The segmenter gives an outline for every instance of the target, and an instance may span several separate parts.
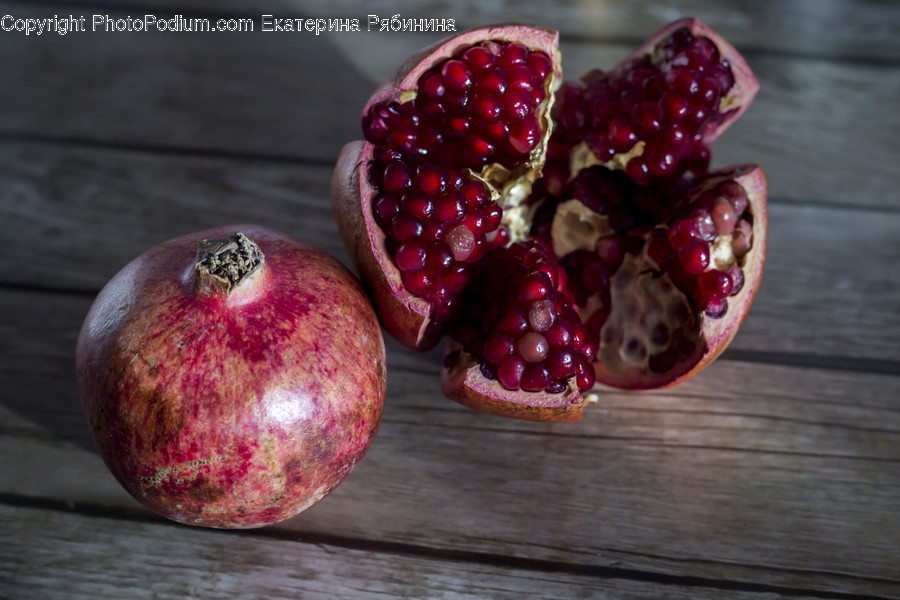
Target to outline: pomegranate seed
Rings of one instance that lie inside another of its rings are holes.
[[[465,164],[474,167],[479,167],[493,155],[495,148],[494,146],[478,136],[471,135],[466,137],[465,142]]]
[[[583,356],[579,356],[576,360],[576,383],[582,392],[588,390],[594,385],[596,376],[594,371],[590,364],[589,360]]]
[[[497,330],[513,337],[517,337],[528,329],[528,324],[526,316],[518,310],[514,310],[504,315],[497,324]]]
[[[475,236],[469,228],[464,224],[460,224],[448,231],[445,237],[445,241],[449,247],[453,255],[454,259],[460,262],[464,262],[471,257],[476,244]]]
[[[677,152],[681,150],[687,140],[687,135],[682,127],[674,125],[663,130],[659,138],[661,144],[673,152]]]
[[[709,242],[713,241],[716,237],[716,226],[709,212],[704,209],[698,209],[693,215],[696,225],[697,232],[700,239]]]
[[[698,292],[703,299],[708,300],[718,300],[723,299],[729,296],[733,287],[733,283],[731,278],[728,274],[718,270],[714,269],[701,273],[698,279]]]
[[[740,184],[735,181],[729,181],[722,184],[719,188],[718,192],[720,196],[727,198],[732,205],[734,210],[734,214],[739,217],[744,213],[747,207],[747,198],[746,191]]]
[[[432,242],[428,245],[426,263],[426,270],[428,275],[434,277],[442,275],[448,271],[453,264],[453,256],[447,245],[441,242]]]
[[[464,63],[459,60],[451,59],[444,63],[441,69],[441,75],[448,90],[459,93],[467,91],[472,86],[472,76]]]
[[[445,170],[437,165],[427,163],[418,166],[416,170],[416,185],[422,191],[432,196],[436,196],[445,190],[447,186],[447,175]]]
[[[451,192],[439,197],[435,201],[435,216],[441,221],[449,225],[456,224],[463,220],[466,214],[467,204],[464,197],[459,192]]]
[[[743,271],[739,265],[735,262],[730,267],[728,273],[733,282],[732,290],[730,295],[735,296],[742,289],[744,282],[744,278]]]
[[[676,223],[669,231],[668,242],[673,249],[678,250],[690,243],[699,239],[699,232],[697,231],[696,222],[686,219]]]
[[[392,162],[385,167],[384,176],[384,185],[387,192],[399,196],[408,188],[412,185],[411,173],[410,169],[405,163],[399,162]]]
[[[400,209],[397,200],[392,196],[382,195],[377,198],[373,204],[373,211],[380,225],[384,228],[390,221],[393,216],[398,213]]]
[[[475,86],[476,91],[496,97],[500,96],[506,92],[508,84],[505,72],[499,68],[495,68],[478,74]]]
[[[624,256],[620,241],[617,236],[606,236],[598,240],[596,247],[597,256],[605,263],[609,266],[611,271],[617,270],[622,261]]]
[[[512,339],[502,334],[493,334],[485,344],[482,354],[485,360],[493,364],[498,365],[507,357],[513,353],[514,349],[514,343]]]
[[[425,221],[421,236],[427,240],[437,240],[442,238],[446,230],[446,228],[443,223],[433,218],[430,218]]]
[[[636,133],[623,117],[617,117],[610,122],[608,132],[610,146],[617,152],[626,152],[631,149],[638,140]]]
[[[390,235],[393,240],[400,242],[420,237],[423,232],[423,226],[421,221],[411,215],[404,213],[398,213],[391,218],[390,225]]]
[[[431,284],[431,280],[424,271],[415,271],[413,272],[402,272],[401,277],[404,285],[409,292],[417,296],[424,296],[426,292]]]
[[[486,123],[491,123],[495,121],[500,117],[501,111],[501,106],[498,100],[489,96],[477,96],[469,103],[469,114],[474,118]]]
[[[452,294],[455,294],[461,291],[469,282],[469,277],[465,265],[461,265],[454,269],[444,276],[443,282],[448,292]]]
[[[502,219],[502,209],[495,203],[491,203],[491,205],[486,208],[484,228],[485,232],[493,232],[500,226]]]
[[[476,212],[472,212],[466,216],[462,224],[469,229],[476,238],[483,236],[484,232],[484,217],[480,214]]]
[[[630,119],[637,130],[646,135],[651,134],[661,129],[661,123],[657,106],[655,102],[641,102],[632,109]]]
[[[562,380],[553,380],[546,386],[545,391],[550,394],[556,394],[561,393],[567,389],[567,384]]]
[[[712,219],[716,230],[719,235],[726,235],[730,234],[734,231],[736,218],[734,208],[727,198],[720,196],[715,201],[711,214]]]
[[[521,357],[515,356],[510,356],[502,361],[497,368],[497,377],[502,386],[510,390],[515,390],[519,388],[522,377],[525,371],[526,365],[525,361]]]
[[[546,339],[542,334],[535,332],[528,332],[519,339],[516,346],[519,355],[529,363],[539,362],[545,359],[549,351],[549,345]]]
[[[395,260],[399,269],[406,272],[417,271],[424,269],[426,258],[426,247],[424,243],[418,240],[411,240],[400,244],[395,255]]]
[[[752,240],[753,236],[751,223],[744,219],[739,219],[736,225],[734,234],[732,240],[732,250],[736,258],[741,258],[748,253],[752,245]]]
[[[496,370],[489,363],[483,363],[480,365],[480,369],[484,377],[490,380],[496,380],[497,378]]]
[[[540,128],[537,121],[537,117],[533,116],[523,121],[515,123],[510,126],[509,137],[509,142],[515,150],[524,154],[530,152],[537,144],[540,138]]]
[[[426,96],[432,100],[438,101],[443,97],[446,92],[446,88],[442,79],[438,74],[436,74],[429,77],[424,81],[423,90]]]
[[[526,63],[529,51],[521,45],[517,43],[513,43],[506,46],[498,61],[501,66],[506,67]]]
[[[491,66],[495,63],[495,58],[493,54],[485,48],[480,46],[475,46],[465,51],[461,57],[462,61],[468,65],[473,70],[478,71],[483,70]]]
[[[666,120],[670,123],[675,123],[680,121],[689,114],[690,107],[689,102],[684,98],[672,92],[665,92],[659,102],[660,104],[660,109]]]
[[[710,301],[707,305],[705,315],[710,318],[717,319],[723,317],[727,311],[727,301],[724,299]]]
[[[543,364],[527,364],[520,383],[520,387],[525,391],[536,392],[544,390],[550,381],[551,376],[549,370]]]
[[[682,70],[671,70],[666,75],[666,79],[673,91],[684,97],[688,97],[696,95],[701,91],[701,85],[698,80],[699,73],[688,69]]]
[[[525,119],[531,111],[531,98],[529,94],[520,90],[510,90],[503,95],[502,100],[505,113],[510,119],[517,120]]]
[[[696,240],[689,243],[678,249],[678,258],[680,263],[687,272],[696,275],[704,272],[709,265],[710,257],[708,244],[700,240]]]
[[[446,122],[446,130],[447,134],[453,137],[462,138],[468,133],[470,127],[468,121],[461,117],[451,117]]]
[[[537,51],[533,51],[529,53],[526,63],[528,67],[535,76],[540,80],[544,80],[548,74],[552,71],[553,67],[551,59],[543,52]]]
[[[533,302],[546,299],[549,295],[552,288],[549,278],[544,272],[535,272],[528,275],[524,282],[519,296],[522,301],[529,302]]]
[[[394,130],[389,133],[386,140],[389,145],[402,148],[410,152],[415,152],[418,141],[417,133],[413,131]]]
[[[699,84],[698,95],[703,105],[710,107],[715,107],[718,105],[720,96],[720,90],[714,79],[705,79]]]
[[[609,273],[606,265],[600,262],[595,262],[584,269],[582,273],[582,282],[587,288],[593,292],[599,292],[608,288],[609,284]]]
[[[545,336],[552,347],[556,347],[569,346],[572,341],[572,334],[571,329],[564,321],[564,319],[560,318],[546,331]]]
[[[646,157],[648,171],[651,175],[658,176],[664,176],[670,174],[675,171],[676,163],[675,156],[669,152],[663,147],[656,145],[650,147]]]
[[[576,367],[576,358],[570,349],[561,347],[554,347],[548,352],[547,365],[551,374],[554,378],[566,379],[574,375]]]
[[[645,161],[642,157],[633,157],[628,163],[626,167],[626,173],[635,181],[639,183],[645,182],[649,173],[647,165]]]
[[[532,304],[528,312],[528,322],[533,330],[541,333],[546,332],[552,326],[556,319],[557,313],[552,301],[548,300],[543,300]]]
[[[534,76],[530,69],[524,64],[510,66],[506,72],[508,84],[511,89],[517,89],[529,92],[535,88]]]
[[[420,219],[424,219],[429,217],[433,214],[434,206],[431,198],[428,194],[417,191],[412,191],[403,195],[400,204],[404,212]]]

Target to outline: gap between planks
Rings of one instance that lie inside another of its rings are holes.
[[[414,557],[437,561],[473,564],[544,573],[557,573],[601,579],[625,580],[673,586],[703,588],[727,591],[775,594],[800,598],[816,598],[840,600],[889,600],[887,596],[829,591],[735,580],[663,573],[616,567],[521,557],[501,554],[434,547],[408,543],[376,540],[320,533],[283,530],[273,527],[251,530],[208,530],[220,534],[314,545],[400,556]],[[12,507],[51,511],[98,519],[117,520],[181,528],[185,527],[140,509],[60,500],[0,492],[0,504]],[[840,576],[857,581],[884,584],[898,584],[893,580],[862,577],[841,572]],[[791,569],[811,576],[834,575],[834,573]],[[769,571],[771,567],[740,565],[747,569]]]

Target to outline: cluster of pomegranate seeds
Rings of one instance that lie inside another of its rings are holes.
[[[669,226],[657,229],[650,238],[649,253],[654,262],[671,275],[673,282],[686,294],[692,297],[698,311],[705,311],[708,317],[719,318],[727,312],[727,298],[737,294],[743,286],[743,273],[739,263],[752,246],[752,215],[747,209],[747,195],[743,187],[735,181],[727,180],[705,191],[685,209],[684,214],[674,219]]]
[[[414,100],[375,105],[362,119],[365,139],[376,146],[374,163],[369,170],[369,182],[379,192],[373,203],[374,218],[387,235],[387,249],[401,273],[406,290],[428,301],[433,307],[432,319],[438,326],[450,316],[453,297],[469,283],[469,265],[481,259],[500,224],[503,210],[494,202],[484,184],[465,175],[465,168],[479,173],[486,165],[498,163],[511,170],[528,161],[542,134],[536,111],[547,95],[547,79],[553,67],[546,53],[531,51],[518,44],[486,41],[440,63],[420,77]],[[504,235],[493,246],[507,241]]]
[[[494,249],[486,257],[483,270],[466,291],[476,301],[464,303],[468,311],[460,314],[460,322],[452,334],[467,352],[482,358],[481,373],[510,390],[541,391],[560,393],[567,389],[569,380],[573,377],[581,392],[590,389],[596,380],[592,363],[597,347],[597,339],[583,324],[565,293],[568,289],[566,275],[552,251],[539,241],[528,241]]]
[[[722,60],[715,45],[705,37],[696,37],[685,27],[674,32],[658,46],[653,54],[639,58],[608,74],[597,71],[584,78],[582,86],[569,84],[560,89],[557,119],[559,125],[558,139],[563,146],[570,147],[584,140],[600,162],[605,163],[617,156],[634,152],[624,167],[628,175],[640,184],[654,177],[670,177],[689,173],[695,177],[706,174],[711,154],[702,140],[706,127],[721,121],[727,112],[721,102],[736,83],[727,61]],[[642,151],[634,151],[639,142],[645,144]],[[564,148],[559,154],[569,155]]]

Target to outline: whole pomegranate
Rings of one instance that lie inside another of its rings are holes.
[[[557,32],[523,25],[487,27],[460,34],[413,57],[373,95],[362,112],[364,140],[345,146],[332,181],[332,201],[342,236],[372,289],[385,329],[409,347],[426,350],[447,334],[452,341],[444,360],[443,391],[454,400],[491,413],[535,420],[577,420],[597,383],[632,389],[671,385],[695,373],[724,350],[746,314],[760,281],[766,246],[766,181],[758,166],[744,165],[709,173],[710,143],[750,105],[759,85],[736,50],[699,21],[682,18],[659,31],[609,72],[591,71],[580,82],[562,84]]]
[[[262,227],[243,225],[209,230],[181,237],[153,248],[129,263],[103,288],[87,316],[78,340],[76,359],[81,401],[97,448],[115,477],[136,499],[163,516],[187,524],[221,528],[257,528],[292,517],[324,497],[348,475],[369,448],[381,418],[385,388],[384,343],[374,311],[354,276],[332,257],[304,243]]]

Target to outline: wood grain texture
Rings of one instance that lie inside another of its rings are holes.
[[[179,235],[208,227],[244,221],[274,227],[313,243],[350,264],[331,214],[328,191],[331,168],[299,164],[94,149],[60,147],[38,143],[8,143],[0,149],[0,183],[10,201],[0,205],[0,213],[13,234],[0,258],[0,283],[95,292],[120,268],[147,248]],[[900,262],[896,233],[900,228],[900,214],[892,211],[858,211],[843,207],[818,208],[775,201],[771,207],[768,260],[763,282],[749,316],[733,345],[734,349],[876,360],[880,371],[900,368],[900,272],[891,266]]]
[[[364,103],[379,82],[409,55],[442,35],[369,33],[330,35],[255,32],[244,34],[145,34],[138,37],[99,33],[50,37],[0,36],[0,74],[12,92],[0,96],[0,134],[48,139],[72,139],[164,150],[188,149],[214,154],[302,159],[332,165],[344,143],[360,136],[359,119]],[[801,56],[765,54],[748,58],[763,89],[750,111],[713,147],[716,165],[751,162],[764,165],[773,196],[811,204],[828,203],[900,210],[893,183],[894,166],[900,156],[900,113],[892,108],[900,92],[900,78],[892,76],[897,66],[872,63],[822,61]],[[587,39],[562,40],[566,78],[575,78],[594,67],[611,68],[634,44],[611,41],[598,34]],[[16,4],[16,14],[44,14],[55,5],[27,8]],[[624,29],[641,39],[664,23],[641,30],[636,24]]]
[[[152,519],[125,520],[104,516],[102,511],[90,511],[90,515],[0,505],[0,544],[0,594],[11,600],[30,598],[64,599],[265,598],[420,598],[501,599],[542,598],[639,599],[663,593],[666,598],[702,600],[727,596],[736,600],[792,598],[791,590],[763,589],[730,582],[701,579],[690,581],[612,569],[590,573],[569,573],[559,566],[524,562],[531,567],[476,562],[474,555],[420,556],[397,544],[388,551],[341,545],[340,541],[285,535],[190,531]],[[39,540],[28,534],[35,526],[48,533]],[[829,597],[811,592],[806,598]]]
[[[719,361],[696,378],[672,390],[643,394],[607,393],[579,424],[563,425],[534,424],[488,417],[459,407],[440,396],[436,356],[417,355],[390,342],[388,399],[382,426],[373,448],[347,482],[324,501],[276,530],[411,545],[427,554],[434,548],[578,565],[572,569],[601,567],[853,594],[900,595],[900,575],[895,550],[900,524],[895,508],[900,498],[900,418],[896,377]],[[34,293],[27,300],[35,316],[22,318],[59,333],[51,344],[49,335],[3,335],[3,339],[32,339],[3,350],[12,359],[0,369],[3,411],[0,432],[0,493],[133,510],[136,505],[116,484],[90,447],[76,398],[69,345],[74,343],[71,326],[61,326],[55,315],[79,315],[89,299]],[[15,376],[22,372],[36,374],[34,380]],[[15,312],[26,316],[29,309],[19,304]]]
[[[697,17],[715,27],[736,44],[763,52],[809,55],[827,59],[896,61],[898,48],[898,16],[892,3],[876,0],[796,0],[786,3],[775,0],[758,0],[752,3],[710,3],[705,0],[675,0],[661,4],[633,1],[611,2],[584,2],[577,0],[559,0],[549,9],[545,4],[518,2],[511,0],[457,0],[451,4],[435,0],[424,0],[403,8],[385,0],[370,1],[362,5],[354,0],[333,0],[327,4],[289,0],[272,0],[258,10],[239,0],[196,0],[189,5],[194,13],[258,18],[262,13],[285,17],[358,18],[363,29],[367,26],[368,15],[373,14],[385,18],[398,14],[405,18],[454,18],[458,28],[470,28],[491,23],[517,22],[538,24],[557,29],[566,37],[595,40],[625,40],[633,44],[665,24],[683,16]],[[151,9],[173,12],[173,6],[164,0],[116,0],[105,5],[124,12]],[[54,6],[79,5],[75,2],[46,2]]]

